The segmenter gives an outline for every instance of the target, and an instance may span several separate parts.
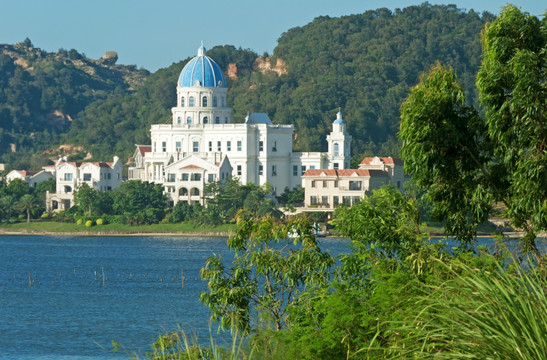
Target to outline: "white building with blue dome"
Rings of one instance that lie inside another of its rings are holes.
[[[183,67],[177,82],[177,104],[172,109],[172,123],[151,125],[151,145],[138,145],[134,155],[134,166],[129,168],[128,178],[162,184],[173,202],[186,201],[190,203],[203,203],[203,189],[207,182],[222,180],[231,175],[239,179],[242,184],[250,182],[257,185],[269,183],[278,195],[287,187],[291,188],[302,184],[302,175],[309,169],[345,169],[350,167],[351,154],[350,149],[351,137],[346,132],[346,125],[339,111],[333,123],[333,129],[327,137],[328,152],[293,152],[294,125],[273,124],[265,113],[253,113],[246,117],[244,123],[231,123],[231,108],[226,105],[227,85],[223,72],[215,61],[206,55],[206,49],[201,45],[196,56]]]

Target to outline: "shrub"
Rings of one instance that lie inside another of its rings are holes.
[[[76,225],[82,225],[84,223],[83,219],[79,218],[81,219],[78,219],[76,223],[78,224]]]
[[[93,226],[94,222],[91,220],[87,220],[85,224],[86,227],[90,227]]]
[[[49,214],[50,213],[44,212],[41,216],[42,219],[48,218],[50,217]]]
[[[100,218],[96,220],[96,225],[103,225],[104,221],[102,218]]]

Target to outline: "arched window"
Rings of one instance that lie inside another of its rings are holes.
[[[192,188],[190,192],[190,195],[193,196],[199,196],[200,194],[200,192],[198,188]]]
[[[185,98],[183,97],[181,97],[181,105],[179,106],[184,107],[185,105]]]
[[[202,107],[207,107],[207,101],[208,103],[207,98],[206,96],[205,96],[203,96],[202,101]]]
[[[208,122],[208,117],[207,116],[203,118],[203,124],[207,124]]]
[[[339,145],[338,143],[334,143],[334,156],[339,156]]]
[[[191,96],[189,98],[189,107],[194,107],[194,98],[195,97]]]
[[[191,116],[188,116],[187,119],[187,124],[191,124],[192,123],[192,119]]]
[[[217,96],[213,97],[213,107],[217,107],[217,97],[215,97]]]
[[[180,188],[179,192],[179,196],[187,196],[188,194],[188,189],[183,187],[184,188]]]
[[[181,124],[181,119],[180,115],[177,119],[177,123],[180,124]]]
[[[219,124],[220,122],[220,120],[218,116],[215,118],[215,124]]]

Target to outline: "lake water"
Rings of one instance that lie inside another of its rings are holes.
[[[198,300],[199,292],[206,290],[206,283],[200,280],[199,270],[213,253],[224,254],[226,259],[230,260],[225,237],[145,237],[21,236],[0,236],[0,359],[125,359],[131,353],[144,354],[160,334],[180,329],[190,335],[195,334],[201,343],[209,344],[209,312]],[[337,254],[346,251],[348,241],[340,239],[323,239],[320,246]],[[112,352],[112,340],[120,342],[127,350],[120,352]],[[217,333],[214,324],[211,331]]]

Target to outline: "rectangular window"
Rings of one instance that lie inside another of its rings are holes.
[[[91,173],[84,173],[83,176],[83,180],[86,181],[91,181]]]
[[[215,174],[208,174],[208,182],[214,182],[216,177]]]
[[[212,152],[213,151],[212,148],[212,141],[209,141],[208,144],[209,151]]]
[[[333,166],[334,169],[339,169],[339,164],[338,163],[334,163]]]
[[[110,180],[111,178],[111,173],[108,173],[107,175],[107,179]]]
[[[217,151],[220,152],[221,152],[221,141],[217,141]]]
[[[277,152],[277,141],[273,141],[272,144],[272,152]]]
[[[166,141],[162,142],[162,152],[166,152],[166,142],[164,142]]]
[[[315,165],[310,165],[309,169],[315,169]]]
[[[336,189],[339,185],[338,184],[338,180],[335,180],[334,182],[334,186]]]
[[[106,189],[108,191],[112,191],[112,187],[111,186],[107,186]]]
[[[182,176],[181,180],[182,179],[184,181],[188,181],[189,179],[189,174],[187,173],[183,173]]]
[[[315,188],[316,186],[316,181],[314,180],[312,180],[311,185],[312,188]]]
[[[193,144],[193,152],[196,152],[196,154],[199,150],[199,143],[198,141],[194,141]]]
[[[349,184],[349,189],[352,190],[361,190],[362,188],[362,182],[360,181],[350,181]]]
[[[240,176],[242,175],[242,167],[241,165],[237,165],[237,175]]]
[[[181,141],[177,141],[176,144],[176,152],[181,152],[181,147],[182,147],[181,145]]]
[[[259,152],[262,152],[263,150],[263,141],[259,141]]]
[[[237,141],[237,151],[242,151],[242,141]]]
[[[322,181],[323,188],[327,188],[328,184],[327,186],[327,181],[325,180]]]
[[[277,176],[277,165],[272,165],[272,176]]]
[[[258,172],[258,173],[260,176],[263,175],[263,165],[259,165]]]
[[[339,204],[339,198],[338,196],[334,196],[333,198],[333,202],[334,206],[340,205]]]
[[[170,182],[175,182],[176,174],[171,174],[171,173],[167,175],[167,181]]]
[[[298,176],[298,165],[293,165],[293,176]]]
[[[304,165],[302,166],[301,167],[301,173],[303,176],[306,171],[306,166]]]
[[[227,141],[227,151],[231,151],[231,141]]]
[[[322,204],[324,205],[328,205],[328,196],[322,196],[321,199]]]
[[[71,173],[65,173],[64,176],[64,180],[67,181],[71,181],[73,177],[73,174]]]
[[[191,176],[191,181],[200,181],[201,179],[201,173],[192,173]]]
[[[318,201],[318,200],[317,196],[311,196],[310,199],[310,204],[313,205],[317,205]]]

